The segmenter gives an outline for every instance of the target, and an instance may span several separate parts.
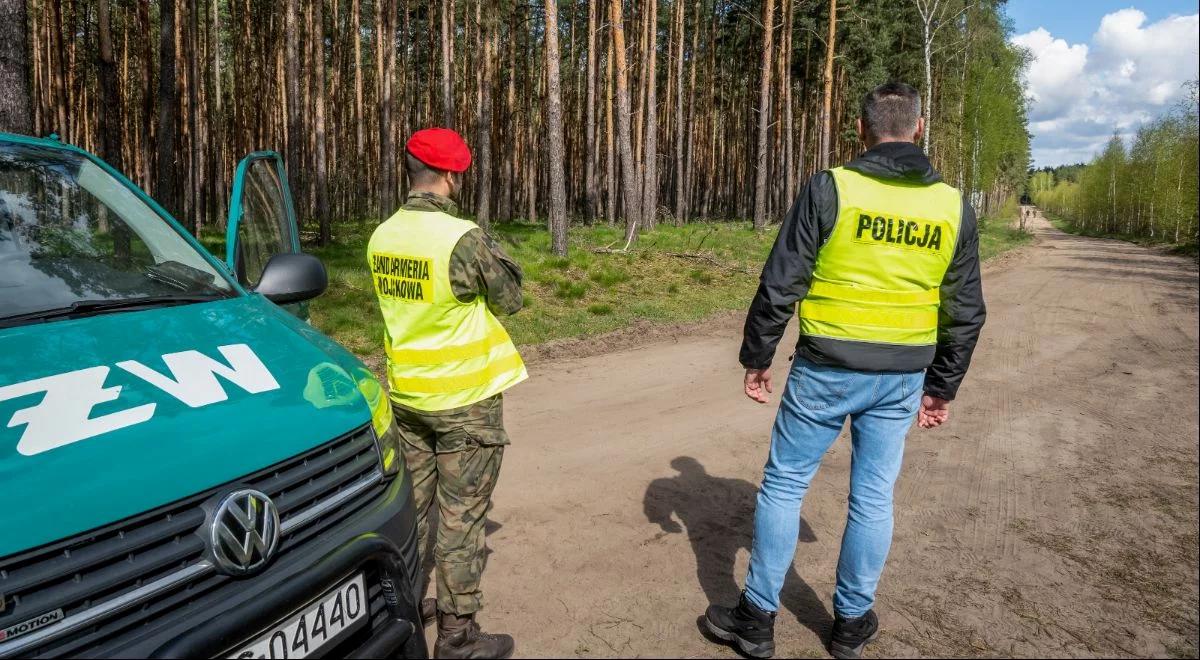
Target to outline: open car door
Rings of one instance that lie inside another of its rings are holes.
[[[237,166],[229,208],[226,242],[226,261],[240,284],[250,290],[258,285],[268,261],[276,254],[300,252],[299,235],[294,207],[282,159],[276,152],[259,150],[244,157]],[[307,303],[284,305],[287,310],[302,318],[307,318]]]

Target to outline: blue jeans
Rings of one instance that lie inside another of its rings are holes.
[[[793,562],[799,531],[801,502],[826,452],[838,436],[847,417],[851,419],[852,442],[849,511],[839,556],[834,604],[835,612],[845,617],[859,617],[873,607],[876,588],[890,548],[893,528],[893,487],[900,471],[905,438],[918,410],[923,386],[923,372],[899,373],[868,373],[818,365],[797,358],[789,375],[773,429],[770,452],[757,500],[754,535],[745,592],[750,601],[763,610],[777,611],[785,574]]]

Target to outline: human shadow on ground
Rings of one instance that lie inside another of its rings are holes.
[[[663,532],[673,534],[686,532],[696,558],[698,580],[709,602],[715,604],[732,605],[736,603],[741,590],[733,570],[739,549],[751,549],[757,486],[745,480],[713,476],[694,458],[682,455],[672,460],[671,466],[678,471],[677,475],[654,480],[647,489],[644,499],[644,512],[649,521],[660,526]],[[782,607],[787,609],[803,624],[823,639],[832,627],[832,618],[823,601],[792,567],[788,571],[780,598]],[[802,517],[798,541],[805,543],[816,541],[816,536]],[[671,518],[673,513],[683,526]]]

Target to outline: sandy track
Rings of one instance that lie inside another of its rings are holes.
[[[910,435],[897,496],[896,539],[878,599],[885,634],[868,655],[1019,655],[1023,656],[1192,655],[1197,654],[1197,377],[1197,271],[1193,262],[1120,242],[1068,236],[1037,220],[1038,242],[984,271],[990,320],[948,427]],[[755,495],[775,406],[752,405],[740,392],[740,323],[726,318],[693,334],[623,352],[537,364],[530,381],[510,392],[507,415],[513,441],[499,486],[485,583],[484,627],[514,633],[522,656],[732,656],[733,652],[702,639],[695,621],[711,599],[735,599],[747,562]],[[834,447],[804,503],[805,526],[776,627],[781,656],[821,656],[847,493],[849,450],[844,437]],[[791,336],[782,348],[776,369],[786,368]]]

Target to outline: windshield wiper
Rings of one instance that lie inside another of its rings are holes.
[[[171,294],[112,300],[81,300],[64,307],[42,310],[9,316],[0,317],[0,328],[66,317],[81,317],[119,311],[133,310],[151,307],[167,306],[224,299],[228,295],[216,294]]]

